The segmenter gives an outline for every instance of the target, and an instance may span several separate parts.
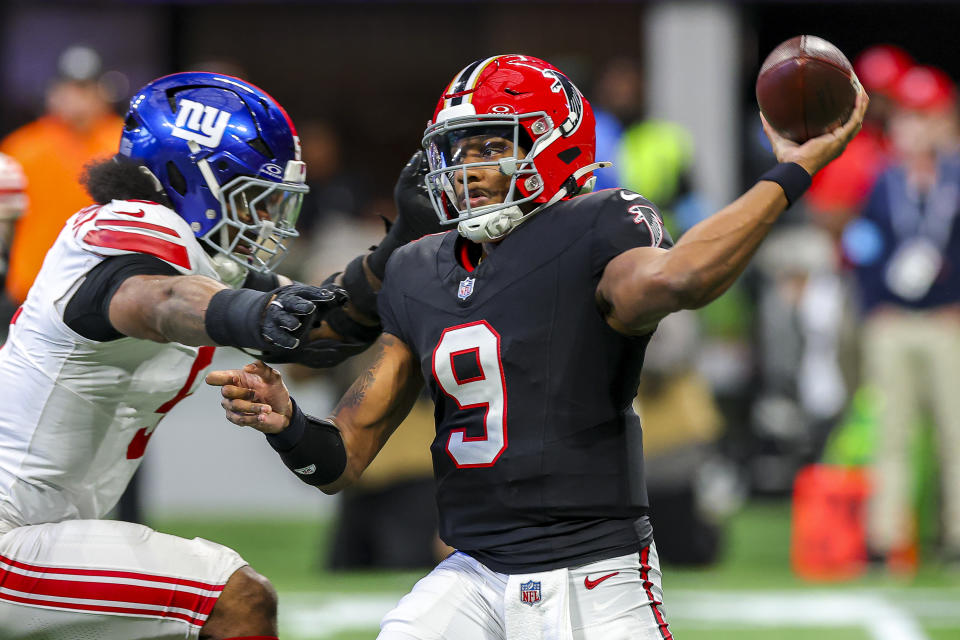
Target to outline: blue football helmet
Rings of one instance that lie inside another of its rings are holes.
[[[308,192],[298,136],[292,122],[282,107],[264,91],[237,78],[208,72],[182,72],[162,77],[146,85],[132,98],[118,151],[149,170],[171,201],[176,212],[187,221],[198,239],[213,250],[213,259],[222,275],[237,279],[248,269],[270,273],[288,253],[284,241],[297,236],[295,225],[304,193]]]

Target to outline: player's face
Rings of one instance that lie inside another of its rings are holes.
[[[497,166],[468,167],[465,172],[457,171],[453,180],[453,184],[458,206],[462,211],[466,206],[465,191],[468,192],[470,208],[475,208],[504,202],[509,191],[511,180],[510,176],[504,175]],[[514,157],[514,145],[512,140],[496,135],[485,134],[462,138],[451,149],[451,164],[465,164],[483,162],[495,162],[501,159]],[[518,149],[520,158],[525,155],[522,149]],[[465,179],[467,188],[463,189]]]

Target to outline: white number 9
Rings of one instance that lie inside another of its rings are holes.
[[[442,391],[457,402],[459,409],[486,407],[484,418],[484,434],[480,436],[467,436],[464,429],[452,430],[445,448],[458,468],[483,467],[492,466],[507,447],[507,414],[506,391],[500,352],[500,336],[485,320],[445,329],[433,353],[433,375]],[[472,376],[460,378],[454,359],[474,365],[470,358],[475,359],[476,370],[471,369]]]

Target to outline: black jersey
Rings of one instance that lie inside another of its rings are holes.
[[[434,403],[437,432],[431,447],[436,478],[441,537],[447,544],[472,555],[494,570],[509,573],[559,568],[637,551],[636,519],[645,513],[648,503],[643,479],[641,427],[632,407],[648,337],[626,337],[610,328],[597,305],[596,289],[607,262],[622,252],[640,246],[671,246],[654,205],[626,190],[607,190],[558,202],[512,231],[471,271],[458,260],[464,242],[455,231],[425,237],[396,251],[389,261],[378,303],[384,331],[398,337],[416,353]]]

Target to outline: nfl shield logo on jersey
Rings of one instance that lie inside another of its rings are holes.
[[[520,583],[520,594],[521,602],[531,606],[540,602],[541,598],[541,582],[532,580],[525,583]]]
[[[474,289],[475,278],[467,277],[459,283],[458,298],[464,300],[472,294]]]

